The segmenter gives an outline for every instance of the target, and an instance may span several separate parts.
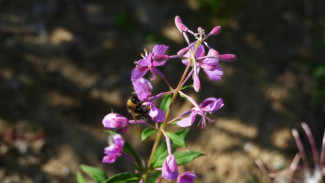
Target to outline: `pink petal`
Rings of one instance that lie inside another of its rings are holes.
[[[168,46],[164,45],[155,45],[152,52],[153,52],[154,55],[165,55],[165,53],[168,48]]]
[[[195,119],[195,118],[197,114],[196,112],[192,112],[189,117],[184,118],[177,123],[177,125],[184,128],[184,127],[188,127],[192,125],[194,123]]]
[[[205,69],[203,68],[205,73],[208,75],[209,79],[213,81],[217,81],[221,80],[222,75],[223,77],[223,72],[220,67],[216,66],[215,67],[213,70]]]
[[[156,122],[163,122],[165,119],[165,115],[163,111],[164,110],[162,110],[158,108],[157,107],[158,112],[157,116],[153,118],[153,121]]]
[[[149,69],[147,68],[149,67],[145,67],[137,66],[132,70],[131,75],[131,81],[135,81],[144,76]]]

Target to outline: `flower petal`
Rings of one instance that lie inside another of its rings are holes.
[[[156,117],[152,118],[154,122],[163,122],[165,120],[165,116],[164,111],[158,108],[157,109],[158,113]]]
[[[214,81],[218,81],[221,80],[222,75],[223,77],[223,72],[220,67],[216,66],[215,67],[215,68],[211,70],[209,69],[207,69],[202,66],[202,67],[204,71],[208,76],[210,80]]]
[[[149,66],[151,62],[152,53],[150,51],[147,56],[144,57],[146,58],[140,59],[137,63],[138,65],[143,66]]]
[[[152,87],[151,82],[144,78],[139,78],[139,79],[133,82],[132,81],[133,87],[133,88],[138,97],[141,101],[143,101],[147,100],[149,96],[151,96]]]
[[[217,99],[213,97],[212,97],[205,99],[199,106],[202,111],[207,112],[211,112],[209,113],[215,112],[221,108],[224,104],[222,99],[221,98]]]
[[[168,46],[164,45],[156,45],[154,46],[152,51],[154,55],[165,55],[165,53],[168,48]]]
[[[120,134],[117,134],[113,136],[114,144],[117,145],[121,150],[123,148],[125,140],[124,142],[124,140]]]
[[[196,118],[197,113],[196,111],[192,111],[190,115],[191,116],[189,116],[185,118],[184,118],[177,123],[177,125],[184,128],[187,127],[191,126],[194,122],[195,120],[195,116]]]
[[[148,67],[137,66],[132,70],[131,75],[131,81],[135,81],[144,76],[149,69]]]
[[[156,107],[152,102],[147,102],[149,103],[145,104],[150,106],[149,116],[153,118],[157,116],[158,115],[158,111]]]
[[[204,64],[216,66],[219,62],[219,58],[218,60],[216,56],[216,51],[214,49],[210,49],[206,58],[202,61],[203,63]]]
[[[194,171],[188,171],[186,172],[185,172],[179,176],[178,175],[177,183],[193,183],[194,181],[194,179],[198,176],[196,176]]]

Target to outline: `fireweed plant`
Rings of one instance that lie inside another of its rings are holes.
[[[323,139],[321,147],[320,155],[319,155],[313,135],[310,129],[306,123],[302,123],[301,125],[307,137],[308,141],[310,145],[310,150],[312,154],[313,163],[308,162],[306,151],[299,136],[298,131],[295,129],[292,130],[292,134],[296,143],[298,149],[298,153],[295,156],[290,166],[282,171],[278,171],[270,165],[264,166],[261,161],[257,159],[255,162],[265,176],[270,178],[270,182],[279,183],[304,183],[302,182],[311,183],[324,183],[325,173],[325,130],[324,132]],[[301,159],[302,161],[302,165],[299,165]],[[315,166],[310,166],[311,163]]]
[[[132,113],[133,118],[130,119],[117,113],[110,113],[106,115],[102,121],[103,125],[111,135],[109,138],[109,146],[104,149],[104,155],[102,162],[107,164],[114,163],[117,158],[121,156],[125,156],[131,161],[135,168],[135,172],[126,172],[117,174],[109,178],[100,169],[84,165],[81,165],[81,169],[97,182],[139,182],[143,183],[150,182],[160,182],[164,179],[173,180],[177,180],[177,183],[192,183],[196,177],[195,172],[191,171],[183,172],[179,172],[178,167],[190,162],[203,154],[196,151],[187,150],[185,139],[190,127],[194,124],[205,130],[208,123],[214,122],[207,115],[218,111],[224,104],[222,98],[209,97],[199,103],[182,91],[185,89],[191,87],[197,92],[201,91],[200,79],[199,74],[202,69],[211,81],[219,81],[223,75],[223,70],[218,66],[219,61],[232,62],[237,58],[234,54],[220,54],[214,49],[210,47],[206,41],[211,37],[218,34],[222,28],[219,26],[214,27],[207,35],[200,26],[195,33],[187,28],[182,22],[180,17],[176,15],[175,20],[176,26],[185,39],[187,43],[186,47],[178,51],[176,55],[166,55],[167,45],[155,45],[152,51],[145,50],[141,60],[135,61],[135,67],[131,73],[131,80],[134,91],[134,95],[129,102],[134,106],[128,106]],[[156,134],[156,138],[153,145],[149,159],[146,164],[137,154],[127,142],[123,136],[130,124],[135,125],[144,125],[147,127],[142,131],[141,140],[143,141],[150,135]],[[163,66],[171,60],[178,60],[184,64],[184,71],[176,87],[172,87],[165,76],[158,68]],[[170,119],[171,110],[177,96],[179,96],[189,101],[193,106],[190,110],[180,112],[176,118]],[[157,76],[161,77],[170,90],[155,94],[151,92],[153,88],[150,81],[144,77],[150,74],[150,80],[155,80]],[[178,125],[181,129],[173,133],[166,130],[167,125]],[[78,182],[86,182],[79,171],[77,177]],[[177,147],[184,147],[185,151],[174,152]],[[187,34],[192,35],[195,39],[192,43]],[[159,107],[156,106],[157,99],[161,101]],[[195,124],[196,119],[200,120]]]

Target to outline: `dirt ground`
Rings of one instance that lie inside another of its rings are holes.
[[[222,97],[226,106],[210,117],[217,122],[208,126],[205,132],[193,126],[187,140],[189,149],[201,151],[206,155],[180,168],[180,172],[194,170],[198,176],[196,182],[212,183],[219,182],[268,182],[254,163],[256,158],[280,171],[291,162],[297,150],[291,134],[291,129],[296,128],[302,133],[300,123],[304,121],[309,124],[319,147],[325,127],[325,10],[325,1],[319,0],[276,1],[212,0],[156,1],[132,0],[115,1],[61,0],[28,0],[22,1],[0,0],[0,181],[4,183],[25,182],[76,182],[75,173],[80,170],[79,165],[83,164],[100,167],[110,176],[123,171],[133,171],[126,159],[120,158],[116,164],[109,165],[101,163],[104,148],[107,144],[107,133],[103,132],[101,121],[105,114],[113,111],[128,116],[125,106],[126,101],[132,91],[130,72],[134,66],[133,61],[140,59],[140,54],[144,48],[150,49],[155,43],[169,45],[168,53],[172,54],[187,45],[173,23],[175,15],[180,15],[186,25],[194,31],[200,25],[208,31],[217,24],[222,26],[222,32],[207,42],[221,53],[235,53],[239,59],[232,63],[220,63],[225,74],[220,82],[212,83],[201,72],[202,93],[188,92],[201,102],[205,97]],[[126,139],[147,159],[152,142],[140,142],[141,127],[135,126],[128,131]],[[179,77],[183,67],[181,63],[169,63],[162,71],[168,76]],[[179,100],[174,108],[184,109],[190,107],[188,103],[183,103]],[[170,78],[173,86],[177,85],[177,79]]]

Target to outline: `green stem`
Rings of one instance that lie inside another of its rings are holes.
[[[147,167],[142,176],[143,182],[145,183],[149,172],[151,170],[152,162],[154,156],[158,148],[159,143],[162,136],[162,131],[164,131],[167,124],[168,118],[171,112],[171,109],[178,94],[183,85],[183,82],[189,70],[192,63],[192,62],[196,62],[191,58],[182,76],[178,85],[175,90],[174,90],[172,99],[169,107],[165,116],[165,119],[162,124],[160,128],[157,133],[157,136],[154,143],[149,159],[147,163]],[[200,44],[199,40],[196,44],[195,50],[193,54],[194,56],[196,52],[198,47]]]

